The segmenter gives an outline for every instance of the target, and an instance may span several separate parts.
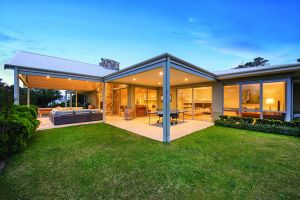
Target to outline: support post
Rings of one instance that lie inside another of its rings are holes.
[[[75,104],[76,110],[78,106],[78,93],[79,92],[75,91],[75,96],[76,94],[75,98],[76,96],[75,101],[76,101]]]
[[[212,84],[212,121],[213,121],[220,118],[218,117],[223,114],[223,86],[222,82],[217,82],[217,81]]]
[[[65,108],[67,108],[67,97],[68,91],[66,89],[65,94]]]
[[[168,56],[166,62],[164,66],[163,79],[163,142],[170,143],[170,59]]]
[[[17,67],[15,67],[14,70],[14,104],[19,105],[19,76]]]
[[[292,92],[292,82],[291,78],[287,78],[286,81],[286,113],[285,120],[287,121],[291,121],[292,117],[292,97],[293,99]]]
[[[31,88],[27,87],[27,105],[29,108],[30,104],[30,89]]]
[[[104,81],[102,84],[102,98],[103,112],[103,120],[105,123],[106,119],[106,85]]]
[[[264,111],[263,106],[263,82],[261,79],[260,84],[260,119],[263,119],[263,109]]]
[[[134,85],[129,84],[127,87],[127,106],[128,108],[132,108],[132,110],[135,106],[135,102],[134,97],[135,99],[134,95],[135,95],[134,89],[135,91]]]
[[[192,87],[192,118],[194,121],[195,117],[195,109],[194,96],[194,87]]]
[[[73,91],[69,91],[70,95],[70,107],[73,107],[72,92]]]

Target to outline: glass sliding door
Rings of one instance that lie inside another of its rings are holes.
[[[142,116],[146,116],[147,111],[148,112],[152,112],[156,111],[157,107],[157,90],[153,89],[150,89],[137,87],[135,89],[135,99],[136,115],[137,117]]]
[[[238,116],[239,114],[239,110],[240,92],[240,85],[238,84],[234,84],[236,85],[230,85],[224,86],[223,94],[224,98],[224,115],[233,116]]]
[[[192,96],[192,88],[186,88],[184,89],[178,89],[177,92],[177,109],[180,110],[187,111],[186,115],[192,116],[193,103]]]
[[[148,111],[153,112],[155,112],[157,108],[157,90],[152,89],[148,89],[147,96]]]
[[[128,104],[128,100],[127,96],[128,96],[127,92],[127,88],[122,88],[121,90],[120,88],[121,95],[120,99],[121,97],[120,103],[121,101],[120,106],[120,115],[123,116],[124,116],[124,113],[126,108]]]
[[[194,95],[194,119],[199,119],[208,120],[211,118],[212,108],[212,87],[200,87],[198,88],[193,88]]]
[[[113,89],[113,113],[114,115],[118,115],[123,116],[125,109],[127,105],[127,88]]]

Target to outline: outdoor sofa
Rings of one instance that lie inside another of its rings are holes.
[[[74,123],[87,122],[92,121],[96,121],[103,120],[103,113],[98,109],[89,109],[69,110],[58,110],[54,109],[50,112],[49,117],[50,121],[55,125],[69,124]]]

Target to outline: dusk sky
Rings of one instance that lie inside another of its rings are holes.
[[[208,70],[213,71],[232,68],[243,62],[251,61],[254,57],[261,56],[269,60],[271,64],[295,63],[300,56],[300,2],[296,0],[258,1],[254,0],[244,1],[160,1],[75,1],[27,1],[0,0],[0,76],[5,82],[12,83],[12,71],[3,69],[3,64],[18,50],[22,50],[97,64],[101,58],[109,58],[119,61],[123,68],[165,52],[172,54]]]

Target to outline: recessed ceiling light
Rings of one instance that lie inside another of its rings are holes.
[[[51,78],[49,77],[51,76],[46,76],[47,79]]]
[[[163,72],[159,72],[159,75],[162,76],[163,74]]]
[[[183,79],[186,81],[188,81],[188,78]]]
[[[131,79],[134,81],[136,81],[136,78]]]

